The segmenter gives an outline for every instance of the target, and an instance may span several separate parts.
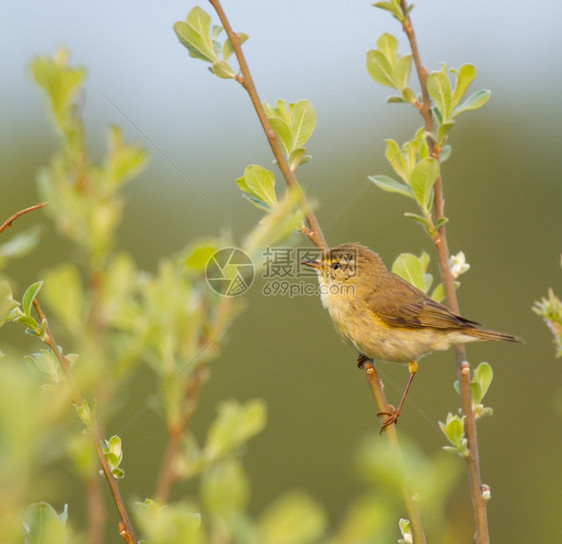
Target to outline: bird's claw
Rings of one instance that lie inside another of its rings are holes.
[[[378,412],[377,415],[378,417],[383,416],[388,416],[383,422],[380,431],[381,435],[385,428],[394,423],[396,423],[400,414],[400,410],[395,410],[390,404],[389,407],[393,411],[385,412]]]
[[[369,363],[372,364],[372,360],[363,354],[359,354],[357,360],[357,367],[360,369],[364,369],[364,367],[365,363]]]

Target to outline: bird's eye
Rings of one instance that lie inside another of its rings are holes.
[[[339,269],[341,267],[340,263],[336,261],[331,264],[332,269],[335,270]]]

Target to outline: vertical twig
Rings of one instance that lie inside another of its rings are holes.
[[[469,454],[465,459],[467,464],[476,528],[475,539],[478,544],[489,544],[489,535],[487,519],[487,502],[482,493],[482,488],[475,416],[472,410],[470,390],[470,368],[466,358],[466,352],[463,344],[455,347],[455,355],[460,386],[460,392],[462,409],[465,416],[465,433],[467,438]],[[443,223],[437,230],[433,238],[449,307],[454,313],[459,314],[459,307],[454,284],[454,280],[449,261],[449,253],[445,226]],[[433,132],[433,124],[430,107],[430,99],[427,87],[428,73],[422,63],[414,30],[408,14],[403,24],[403,29],[408,38],[421,88],[423,101],[420,111],[428,132]],[[434,186],[434,210],[436,223],[444,216],[444,200],[442,179],[440,175]],[[427,139],[431,155],[438,160],[440,151],[431,139]],[[408,6],[406,0],[401,0],[402,11],[406,14]]]
[[[93,420],[90,430],[93,438],[97,456],[103,473],[106,479],[121,519],[122,526],[120,530],[120,535],[127,544],[134,544],[136,542],[132,525],[130,521],[126,507],[121,495],[118,483],[111,471],[106,460],[102,449],[101,438],[96,420]],[[57,358],[65,375],[69,388],[70,397],[74,405],[82,405],[83,398],[74,380],[71,370],[70,363],[57,344],[51,331],[47,320],[37,300],[38,299],[34,299],[33,304],[39,318],[40,322],[44,324],[45,330],[45,335],[44,342],[51,350]]]

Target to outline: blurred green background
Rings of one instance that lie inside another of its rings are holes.
[[[450,251],[464,251],[472,269],[462,278],[459,299],[463,315],[493,328],[525,337],[526,346],[488,344],[468,347],[473,364],[491,362],[496,376],[486,400],[496,413],[479,424],[482,477],[492,490],[489,514],[493,542],[550,542],[562,508],[562,361],[556,361],[549,333],[529,307],[551,287],[562,294],[560,266],[562,192],[560,143],[562,74],[558,69],[562,38],[557,25],[562,8],[553,0],[541,4],[419,1],[412,15],[425,65],[432,71],[444,60],[451,68],[470,61],[479,69],[475,87],[492,89],[492,99],[482,110],[461,117],[451,136],[453,154],[443,168]],[[70,47],[73,62],[88,68],[85,115],[92,151],[100,156],[106,124],[120,124],[128,137],[149,149],[152,164],[130,187],[119,243],[146,269],[154,270],[160,258],[185,246],[192,239],[232,227],[193,187],[192,179],[241,230],[232,234],[240,241],[261,215],[242,199],[234,181],[251,162],[269,167],[272,159],[246,94],[233,81],[220,81],[187,54],[172,32],[173,22],[183,19],[194,3],[101,2],[79,4],[65,0],[56,2],[3,2],[0,155],[2,178],[1,218],[38,201],[34,176],[57,146],[39,93],[29,78],[28,61],[36,54],[52,53],[59,44]],[[383,138],[407,141],[421,122],[410,107],[385,104],[388,91],[372,82],[365,69],[365,51],[387,30],[400,38],[402,54],[407,46],[396,21],[366,2],[292,1],[224,1],[234,29],[250,34],[245,50],[263,101],[310,99],[317,111],[317,129],[307,148],[314,160],[299,170],[299,179],[318,206],[317,213],[330,245],[359,240],[377,251],[389,266],[400,252],[434,252],[421,229],[403,215],[409,202],[371,186],[333,222],[329,223],[385,165]],[[321,313],[320,301],[313,297],[264,297],[259,279],[250,290],[248,309],[233,326],[225,353],[212,365],[213,377],[205,389],[193,428],[202,433],[214,415],[218,399],[263,397],[270,408],[268,429],[251,442],[245,461],[253,483],[252,507],[256,512],[286,489],[303,488],[327,507],[334,524],[361,487],[351,455],[364,435],[379,428],[375,407],[352,350],[341,342]],[[126,496],[144,497],[152,492],[165,437],[158,417],[148,410],[123,434],[128,478],[122,484]],[[453,354],[436,354],[424,359],[410,396],[434,423],[460,405],[453,387],[455,368]],[[20,219],[21,227],[44,222],[42,241],[33,257],[13,264],[8,271],[21,287],[40,278],[43,269],[74,256],[43,217],[38,213]],[[409,404],[400,419],[399,432],[411,436],[428,453],[440,452],[443,436]],[[116,432],[141,408],[152,391],[150,374],[141,372],[128,401],[107,432]],[[463,472],[450,507],[450,515],[471,526],[470,498]],[[79,487],[64,483],[77,494],[47,498],[57,505],[70,502],[71,514],[83,515]],[[382,372],[402,389],[408,374],[402,366],[382,365]],[[387,381],[387,394],[396,404],[400,393]],[[187,491],[178,485],[177,496]]]

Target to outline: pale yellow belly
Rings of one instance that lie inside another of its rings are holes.
[[[349,342],[361,353],[371,359],[404,363],[417,360],[422,356],[433,351],[445,350],[456,344],[465,343],[478,340],[457,331],[441,331],[433,329],[402,328],[390,326],[379,320],[372,315],[358,312],[352,314],[340,315],[330,312],[336,328],[345,339]]]

